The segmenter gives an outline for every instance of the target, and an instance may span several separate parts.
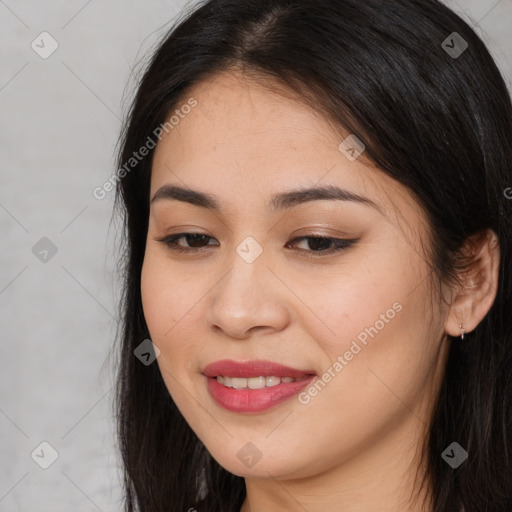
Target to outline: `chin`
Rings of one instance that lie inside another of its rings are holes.
[[[241,443],[241,447],[229,453],[225,451],[218,456],[215,452],[210,452],[217,462],[225,469],[234,475],[246,478],[278,478],[282,479],[291,478],[299,478],[309,476],[309,469],[310,465],[307,461],[291,460],[275,450],[269,450],[267,456],[255,451],[255,448],[248,443],[245,444]]]

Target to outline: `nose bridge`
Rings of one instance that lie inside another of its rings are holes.
[[[253,236],[247,236],[236,247],[233,254],[227,258],[226,273],[213,291],[213,299],[211,303],[210,318],[210,323],[220,328],[227,334],[233,337],[241,337],[246,335],[247,331],[256,327],[265,327],[279,330],[285,325],[288,315],[280,293],[278,289],[279,283],[267,267],[268,259],[268,254],[262,245]],[[276,286],[275,291],[271,286]]]
[[[224,286],[230,288],[229,292],[235,296],[241,295],[242,298],[249,299],[251,294],[251,290],[261,292],[260,286],[268,286],[266,277],[264,275],[270,271],[266,268],[267,260],[267,254],[262,244],[257,241],[255,237],[251,236],[246,236],[235,248],[233,254],[228,259],[229,266],[231,270],[226,277],[227,282]]]

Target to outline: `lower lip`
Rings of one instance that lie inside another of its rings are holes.
[[[248,413],[257,413],[265,411],[289,399],[297,394],[313,380],[315,376],[312,375],[299,381],[288,383],[281,383],[275,386],[260,388],[262,389],[238,389],[227,387],[217,381],[216,378],[206,377],[208,389],[210,394],[217,404],[231,412]]]

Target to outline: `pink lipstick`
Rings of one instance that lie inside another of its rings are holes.
[[[217,404],[231,412],[252,413],[262,412],[287,400],[297,394],[313,380],[316,375],[313,370],[301,370],[268,361],[258,360],[243,362],[238,362],[231,360],[221,360],[208,365],[202,370],[206,378],[208,391]]]

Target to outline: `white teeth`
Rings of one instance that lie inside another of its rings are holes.
[[[242,378],[221,376],[217,376],[215,380],[227,387],[231,387],[237,389],[261,389],[265,387],[270,387],[275,386],[281,383],[289,383],[294,382],[299,379],[289,377],[265,376],[252,377],[248,378]]]
[[[248,378],[247,381],[247,386],[251,389],[261,389],[265,387],[266,383],[265,377],[261,376],[260,377],[256,377]]]
[[[231,387],[238,389],[247,388],[247,378],[238,378],[232,377],[231,380]]]
[[[281,380],[279,377],[271,376],[267,376],[266,379],[266,386],[269,387],[271,387],[280,384]]]

